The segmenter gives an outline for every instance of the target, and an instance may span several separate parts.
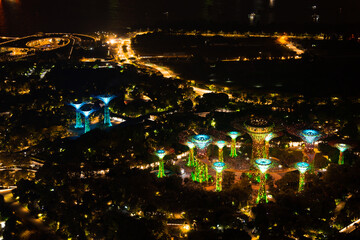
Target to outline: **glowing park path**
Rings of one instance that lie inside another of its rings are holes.
[[[341,233],[346,233],[346,234],[350,233],[358,228],[357,224],[358,225],[360,225],[360,219],[357,220],[344,228],[339,231]]]

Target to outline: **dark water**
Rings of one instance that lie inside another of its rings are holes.
[[[183,26],[195,29],[200,23],[206,23],[208,27],[215,23],[220,27],[224,24],[232,23],[232,26],[249,26],[249,14],[254,13],[254,24],[262,24],[266,25],[277,24],[311,24],[313,14],[320,14],[320,23],[329,24],[337,24],[360,23],[360,1],[356,0],[237,0],[116,0],[0,0],[0,34],[9,36],[30,34],[38,32],[77,32],[86,33],[100,30],[120,32],[126,31],[130,27],[134,28],[160,26],[164,25]],[[315,10],[311,7],[314,5],[318,6]]]

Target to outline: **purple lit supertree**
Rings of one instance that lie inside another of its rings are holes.
[[[254,164],[255,159],[261,159],[266,157],[265,140],[266,137],[273,131],[274,125],[274,124],[262,118],[251,118],[250,120],[246,121],[245,120],[244,126],[247,132],[250,136],[251,137],[253,142],[252,147],[252,164]]]

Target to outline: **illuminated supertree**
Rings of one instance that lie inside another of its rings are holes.
[[[335,147],[340,151],[338,163],[339,165],[343,165],[344,163],[344,159],[343,152],[344,152],[351,147],[350,145],[343,143],[339,143],[335,144]]]
[[[158,156],[159,160],[159,167],[157,176],[158,178],[162,178],[165,177],[164,160],[163,160],[166,154],[165,150],[158,150],[154,153]]]
[[[258,196],[256,202],[259,203],[267,203],[266,186],[266,175],[265,177],[266,172],[271,166],[272,162],[271,160],[262,158],[263,159],[259,159],[255,160],[255,164],[260,171],[260,187],[258,192]]]
[[[197,157],[194,163],[195,167],[195,173],[193,176],[193,180],[201,183],[208,180],[208,168],[207,164],[202,162],[201,159],[205,159],[207,156],[207,148],[209,144],[210,144],[212,140],[210,136],[201,134],[199,135],[195,135],[192,139],[192,143],[193,141],[195,145],[197,150]]]
[[[303,191],[305,184],[305,175],[306,171],[310,168],[310,165],[308,163],[304,162],[297,162],[295,166],[297,170],[298,168],[299,174],[299,186],[298,190],[299,192]]]
[[[302,138],[305,143],[305,147],[303,152],[306,157],[308,158],[308,162],[312,164],[315,158],[316,153],[314,150],[314,143],[322,137],[322,135],[319,131],[311,129],[306,129],[301,131],[300,131],[298,135]]]
[[[245,128],[252,139],[253,143],[252,144],[252,163],[254,163],[254,160],[266,157],[265,143],[265,139],[272,131],[274,127],[274,125],[266,120],[261,118],[251,118],[251,119],[245,122],[244,124]]]
[[[189,148],[189,156],[187,164],[187,166],[192,167],[196,166],[195,165],[194,152],[195,144],[192,142],[188,141],[186,144]]]
[[[70,103],[71,107],[72,105],[76,110],[76,121],[75,128],[82,128],[84,127],[82,123],[81,115],[81,111],[80,108],[85,104],[87,103],[83,102],[81,103]]]
[[[237,156],[236,149],[236,139],[240,134],[241,133],[234,131],[229,132],[228,134],[231,138],[232,139],[231,144],[231,148],[230,157],[235,157]]]
[[[216,191],[222,191],[222,171],[223,171],[225,167],[225,163],[223,162],[217,162],[213,163],[213,168],[215,169],[216,173]]]
[[[108,105],[111,100],[117,96],[98,96],[96,97],[100,100],[105,104],[104,109],[104,125],[108,127],[111,126],[112,126],[110,119],[110,114],[109,107]]]
[[[79,111],[84,115],[85,121],[85,128],[84,133],[86,133],[90,131],[91,129],[90,130],[90,125],[89,116],[92,115],[90,114],[94,112],[94,110],[89,110],[85,111]]]
[[[223,148],[226,144],[226,142],[221,140],[222,141],[217,141],[216,144],[218,147],[218,158],[219,162],[224,162],[223,153]]]

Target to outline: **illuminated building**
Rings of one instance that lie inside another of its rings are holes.
[[[299,186],[298,190],[299,192],[303,191],[305,184],[305,174],[308,169],[309,169],[310,165],[308,163],[304,162],[298,162],[298,164],[297,162],[295,166],[297,170],[298,168],[299,174]]]
[[[82,123],[81,114],[80,108],[85,104],[87,103],[84,102],[82,103],[70,103],[70,105],[74,107],[76,110],[76,121],[75,128],[82,128],[84,127]]]
[[[217,141],[216,144],[218,147],[218,158],[219,162],[224,162],[223,153],[223,148],[226,144],[226,142],[224,141]]]
[[[322,137],[322,134],[319,132],[315,130],[311,129],[307,129],[300,131],[299,135],[303,140],[305,143],[304,155],[306,155],[310,163],[313,163],[313,161],[315,157],[314,145],[316,141]]]
[[[215,169],[216,173],[216,191],[222,191],[222,171],[223,171],[225,167],[225,163],[223,162],[217,162],[213,163],[213,168]]]
[[[154,153],[158,156],[159,160],[159,167],[157,176],[158,178],[162,178],[165,177],[164,161],[163,158],[164,158],[166,154],[165,150],[158,150]]]
[[[194,152],[195,144],[192,142],[188,141],[186,144],[189,148],[189,156],[187,164],[187,166],[192,167],[196,166],[195,165]]]
[[[192,139],[196,147],[197,151],[197,157],[195,161],[194,160],[195,169],[195,173],[193,176],[193,180],[201,183],[208,180],[208,168],[207,164],[202,162],[202,158],[203,159],[207,158],[207,148],[209,144],[210,144],[212,140],[210,136],[201,134],[199,135],[195,135]]]
[[[231,138],[232,139],[231,144],[231,148],[230,157],[235,157],[237,156],[236,149],[236,139],[240,134],[239,132],[233,131],[231,132],[228,133],[228,134]]]
[[[109,107],[108,105],[110,101],[114,98],[116,97],[114,96],[98,96],[97,98],[100,100],[105,104],[104,109],[104,125],[108,127],[112,126],[110,119],[110,114]]]
[[[258,192],[258,196],[256,202],[259,203],[267,203],[266,186],[266,175],[265,177],[266,172],[271,166],[272,162],[271,160],[262,158],[263,159],[259,159],[255,160],[255,164],[256,166],[260,171],[260,187]]]
[[[343,143],[338,143],[334,145],[336,146],[335,147],[340,151],[338,163],[339,165],[343,165],[344,163],[344,159],[343,152],[344,152],[351,147],[350,146],[350,145]]]
[[[251,119],[245,122],[244,124],[245,128],[252,139],[252,164],[255,159],[265,158],[267,154],[266,155],[265,144],[265,138],[272,132],[274,125],[266,120],[261,118],[251,118]]]
[[[89,110],[87,111],[82,111],[80,112],[84,115],[85,121],[85,128],[84,133],[86,133],[90,131],[91,129],[90,130],[90,125],[89,116],[92,115],[90,114],[94,112],[94,110]]]

